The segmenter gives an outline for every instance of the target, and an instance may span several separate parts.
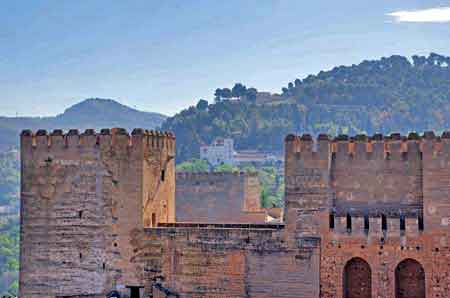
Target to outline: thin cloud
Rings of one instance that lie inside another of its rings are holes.
[[[386,14],[389,16],[394,17],[396,22],[404,22],[427,23],[443,23],[450,22],[450,7],[439,7],[437,8],[424,9],[422,10],[396,11]]]

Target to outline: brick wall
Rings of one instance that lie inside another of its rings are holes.
[[[363,135],[352,138],[341,136],[332,141],[321,135],[316,142],[307,134],[301,137],[291,136],[286,137],[286,217],[288,239],[300,239],[305,235],[315,236],[321,239],[320,283],[321,287],[321,297],[357,297],[359,291],[366,289],[367,283],[361,280],[365,275],[361,266],[352,269],[353,280],[345,277],[345,267],[357,258],[367,262],[371,272],[370,291],[373,297],[420,297],[422,287],[428,297],[447,297],[450,293],[449,283],[450,273],[449,225],[450,205],[448,198],[449,188],[450,145],[449,132],[437,137],[432,133],[426,133],[422,138],[414,133],[405,138],[395,133],[388,137],[376,135],[369,139]],[[419,264],[417,268],[396,275],[403,261]],[[424,282],[416,281],[422,273]],[[348,287],[356,289],[353,293]]]
[[[132,255],[131,244],[131,234],[134,230],[143,228],[144,178],[143,156],[173,142],[173,137],[169,135],[147,133],[141,130],[134,130],[132,136],[122,129],[104,130],[98,135],[91,129],[80,135],[75,129],[64,135],[59,129],[50,134],[42,130],[34,134],[29,131],[23,131],[21,138],[21,230],[20,282],[19,289],[21,297],[44,297],[90,295],[103,295],[114,287],[125,285],[133,285],[139,279],[134,274],[133,264],[129,262]],[[168,191],[155,197],[155,201],[162,205],[166,202],[173,202],[174,198],[170,198]],[[159,166],[152,165],[145,170],[156,169],[153,177],[146,175],[147,182],[160,179]]]
[[[183,222],[218,223],[264,223],[265,219],[265,212],[261,209],[260,200],[260,185],[256,174],[242,173],[178,173],[176,177],[176,222]]]
[[[212,218],[225,224],[172,223],[174,203],[173,136],[135,130],[130,137],[124,130],[105,130],[100,135],[88,130],[83,135],[73,131],[64,136],[59,130],[49,135],[44,130],[33,134],[27,131],[22,134],[22,204],[20,297],[90,296],[98,297],[113,289],[126,293],[125,286],[144,286],[146,295],[150,293],[155,280],[159,280],[162,286],[183,297],[223,298],[266,297],[347,297],[354,297],[371,291],[372,297],[382,298],[420,296],[424,290],[427,297],[448,297],[450,293],[450,202],[448,198],[450,175],[450,133],[444,133],[440,138],[429,132],[423,138],[411,133],[407,138],[399,135],[349,138],[342,135],[333,141],[323,134],[315,141],[308,134],[301,137],[291,135],[286,138],[286,177],[284,225],[242,224],[245,213],[253,214],[257,204],[253,181],[245,180],[245,175],[199,175],[177,182],[177,208],[181,208],[181,215],[191,212],[197,222],[207,222]]]
[[[143,284],[150,285],[152,278],[156,275],[164,276],[164,286],[178,293],[182,297],[227,298],[233,298],[256,297],[261,298],[278,297],[282,298],[311,297],[319,297],[319,271],[314,269],[319,267],[319,247],[302,248],[296,247],[288,247],[282,239],[283,226],[253,228],[237,227],[237,225],[217,227],[189,227],[177,225],[173,228],[158,228],[148,229],[136,234],[136,254],[134,261],[143,265]],[[147,286],[147,293],[152,290]]]

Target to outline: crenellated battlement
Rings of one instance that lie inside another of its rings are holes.
[[[422,153],[432,153],[434,157],[445,153],[450,154],[450,131],[443,132],[441,136],[436,136],[432,131],[424,133],[421,137],[418,133],[413,132],[405,136],[398,133],[393,133],[389,135],[376,134],[369,136],[362,134],[351,137],[347,135],[340,135],[332,139],[327,135],[322,134],[314,139],[310,134],[305,134],[301,136],[289,135],[285,138],[286,154],[296,154],[305,158],[312,157],[326,157],[328,145],[330,149],[329,153],[333,154],[333,158],[343,158],[347,160],[356,159],[376,159],[399,160],[406,160],[412,154],[413,156]]]
[[[330,151],[330,147],[332,142],[328,135],[323,134],[319,135],[315,141],[312,136],[308,134],[305,134],[301,136],[297,136],[290,134],[285,139],[285,146],[286,156],[294,154],[297,159],[323,159],[328,158]]]
[[[101,129],[99,133],[92,129],[86,129],[82,134],[76,129],[71,129],[65,133],[60,129],[56,129],[51,132],[42,129],[35,132],[28,130],[23,130],[21,134],[21,145],[23,149],[29,148],[37,150],[42,149],[48,149],[46,150],[56,149],[104,147],[106,146],[127,148],[139,147],[143,145],[148,148],[154,150],[167,150],[171,155],[175,156],[175,136],[169,132],[146,130],[139,128],[134,129],[130,135],[127,130],[120,128],[115,128],[111,129]]]

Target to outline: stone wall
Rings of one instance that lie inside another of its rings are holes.
[[[21,138],[21,231],[20,281],[19,290],[21,297],[44,297],[90,295],[103,295],[112,288],[135,284],[138,280],[134,273],[133,264],[129,261],[132,256],[130,240],[131,231],[144,228],[143,204],[148,195],[144,191],[144,184],[160,179],[159,165],[151,164],[144,169],[145,157],[150,152],[161,152],[160,148],[175,148],[172,135],[148,133],[142,130],[134,130],[132,136],[122,129],[104,130],[98,135],[91,129],[82,134],[73,129],[64,135],[59,129],[50,134],[42,130],[35,134],[30,131],[23,131]],[[170,198],[170,192],[154,195],[154,200],[160,205],[172,206],[174,198]],[[170,219],[170,215],[159,213],[159,218]],[[147,182],[143,179],[145,170],[151,173],[146,176]],[[171,181],[173,190],[173,170]]]
[[[169,227],[163,227],[147,229],[135,235],[136,251],[134,262],[142,264],[143,285],[146,285],[146,294],[150,293],[152,281],[156,275],[162,277],[164,286],[184,297],[221,298],[245,298],[250,297],[267,298],[278,297],[282,298],[313,297],[319,297],[319,271],[314,269],[319,267],[320,255],[318,246],[313,246],[308,248],[290,247],[282,240],[283,225],[271,225],[249,226],[236,224],[230,225],[216,225],[176,224]]]
[[[448,234],[440,232],[417,232],[417,225],[412,224],[412,228],[403,235],[390,235],[386,236],[380,231],[371,232],[367,235],[363,233],[341,233],[333,231],[324,231],[322,239],[321,264],[321,297],[334,298],[342,298],[345,288],[343,284],[344,279],[344,268],[349,261],[355,258],[360,258],[369,264],[371,271],[371,291],[372,297],[388,298],[396,297],[396,279],[395,272],[400,262],[410,259],[416,261],[423,267],[425,274],[426,297],[448,297],[450,290],[450,251],[449,244],[450,238]],[[417,288],[419,283],[409,283],[408,288]],[[403,296],[413,298],[413,296]]]
[[[144,287],[145,296],[153,293],[159,298],[165,290],[181,297],[197,298],[334,297],[340,298],[364,295],[380,298],[401,298],[448,297],[450,293],[450,182],[450,132],[439,137],[427,132],[422,138],[415,134],[404,137],[398,135],[349,138],[343,135],[331,141],[325,134],[314,140],[308,135],[299,136],[289,135],[286,140],[284,224],[253,224],[243,214],[255,214],[259,207],[254,182],[239,174],[193,175],[177,181],[177,208],[181,208],[180,215],[192,213],[198,223],[174,223],[174,141],[171,135],[135,130],[130,137],[125,131],[118,129],[97,134],[90,130],[82,134],[72,131],[64,136],[61,131],[32,133],[24,130],[21,138],[22,156],[22,201],[20,297],[99,297],[114,289],[126,295],[125,286]]]
[[[257,174],[245,173],[178,173],[176,177],[176,222],[183,222],[210,223],[265,223],[265,213],[260,204],[260,186]]]
[[[396,134],[386,137],[377,134],[370,139],[363,135],[352,138],[341,136],[332,141],[324,134],[315,141],[309,136],[287,136],[286,141],[286,209],[287,239],[301,239],[306,235],[321,238],[320,284],[322,297],[358,297],[362,291],[369,291],[373,297],[385,298],[392,297],[446,297],[450,294],[449,280],[450,276],[449,222],[450,208],[449,191],[450,171],[450,133],[444,133],[440,138],[431,133],[426,133],[422,138],[415,134],[404,137]],[[407,263],[416,264],[416,267],[403,270]],[[347,276],[346,270],[353,272]],[[362,280],[368,276],[370,280]]]
[[[334,149],[330,173],[331,183],[334,193],[334,207],[337,214],[356,213],[373,215],[383,213],[398,216],[400,210],[409,213],[422,207],[422,166],[420,146],[419,141],[413,138],[408,140],[402,139],[400,135],[394,134],[390,139],[385,141],[381,135],[375,137],[369,142],[366,136],[361,136],[352,141],[344,137],[338,138],[334,144]]]

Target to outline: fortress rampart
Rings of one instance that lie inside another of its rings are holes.
[[[89,129],[84,133],[55,131],[49,134],[44,131],[22,133],[22,192],[20,297],[104,297],[110,290],[117,290],[124,297],[136,298],[140,295],[158,297],[246,298],[282,298],[305,297],[340,298],[353,297],[402,298],[449,297],[450,291],[450,132],[437,137],[434,133],[381,136],[339,136],[333,140],[325,134],[317,137],[288,135],[285,140],[285,194],[284,223],[273,225],[242,221],[239,212],[253,212],[259,206],[255,198],[254,176],[245,174],[175,174],[175,140],[171,134],[136,130],[130,135],[120,128],[96,133]],[[191,222],[176,222],[175,212],[184,203],[200,217]],[[238,200],[235,206],[227,200],[237,194],[253,198]],[[175,205],[175,179],[181,203]],[[207,221],[221,217],[227,221]]]
[[[315,139],[308,135],[286,137],[286,193],[285,220],[288,233],[298,239],[305,237],[319,237],[321,242],[321,297],[345,297],[350,292],[377,297],[418,297],[448,295],[450,290],[447,285],[449,281],[448,257],[449,249],[450,183],[450,133],[445,132],[439,137],[427,131],[422,137],[414,133],[404,136],[393,134],[389,136],[375,135],[371,137],[360,135],[350,138],[344,135],[331,139],[324,134]],[[403,260],[411,260],[405,272],[399,272],[399,263]],[[423,284],[413,280],[404,280],[402,276],[422,276]]]
[[[176,173],[176,196],[177,200],[176,209],[176,222],[219,223],[265,223],[266,214],[260,203],[260,186],[257,174],[240,172],[224,173],[204,172],[206,173]]]
[[[21,222],[21,252],[20,297],[83,295],[102,295],[113,286],[119,288],[125,284],[136,284],[138,277],[128,261],[132,256],[130,245],[130,234],[133,230],[156,225],[160,222],[173,222],[175,214],[174,158],[175,152],[175,138],[172,134],[136,129],[130,135],[123,129],[103,129],[99,134],[90,129],[81,134],[75,129],[64,134],[60,129],[49,133],[41,129],[35,133],[27,130],[21,133]]]

